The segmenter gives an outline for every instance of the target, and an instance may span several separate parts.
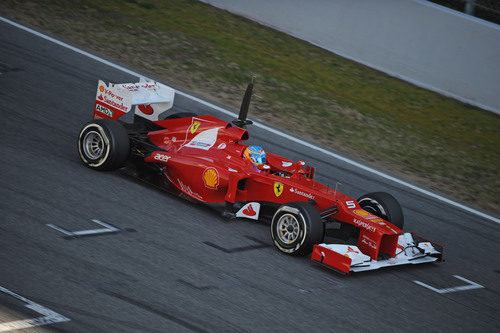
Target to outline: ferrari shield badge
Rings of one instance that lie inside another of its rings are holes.
[[[197,121],[193,123],[190,129],[191,134],[194,134],[200,125],[201,125],[200,122]]]
[[[283,184],[279,182],[275,182],[274,185],[274,195],[275,193],[276,197],[278,197],[282,194],[284,187],[284,185]]]

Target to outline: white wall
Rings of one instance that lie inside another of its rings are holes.
[[[500,26],[421,0],[202,0],[202,1],[254,20],[310,42],[338,54],[418,85],[500,114]]]

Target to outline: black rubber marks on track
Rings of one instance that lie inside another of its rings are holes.
[[[16,72],[21,71],[21,69],[10,66],[4,63],[0,63],[0,75],[9,72]]]
[[[202,323],[196,323],[191,320],[183,318],[181,314],[177,314],[172,308],[170,312],[163,306],[156,306],[134,298],[111,291],[103,289],[100,289],[99,292],[118,299],[154,314],[162,317],[178,324],[192,331],[197,332],[209,332],[202,327]]]
[[[230,254],[234,253],[247,251],[251,250],[264,248],[272,246],[268,244],[251,236],[243,236],[246,238],[253,241],[258,244],[232,248],[226,248],[208,241],[204,241],[203,243],[214,248],[226,253],[230,253]]]
[[[219,289],[225,289],[243,286],[245,284],[238,279],[234,277],[224,273],[223,273],[218,276],[218,281],[213,284],[209,285],[198,285],[185,279],[177,279],[177,282],[192,289],[199,291],[203,291]]]

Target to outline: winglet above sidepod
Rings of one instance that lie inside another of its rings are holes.
[[[373,260],[368,256],[362,253],[357,246],[340,244],[320,244],[314,245],[313,251],[311,259],[346,274],[353,272],[372,270],[378,269],[382,267],[410,264],[418,264],[439,261],[443,261],[443,247],[420,237],[414,233],[405,233],[398,236],[398,251],[393,258],[377,260]]]

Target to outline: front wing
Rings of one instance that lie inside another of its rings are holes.
[[[395,257],[386,259],[373,260],[368,256],[362,253],[357,246],[341,244],[320,244],[314,245],[313,251],[311,259],[325,265],[347,274],[351,272],[358,272],[378,269],[382,267],[433,262],[443,260],[443,248],[439,245],[424,239],[413,233],[404,233],[399,236],[398,241],[398,251]]]

